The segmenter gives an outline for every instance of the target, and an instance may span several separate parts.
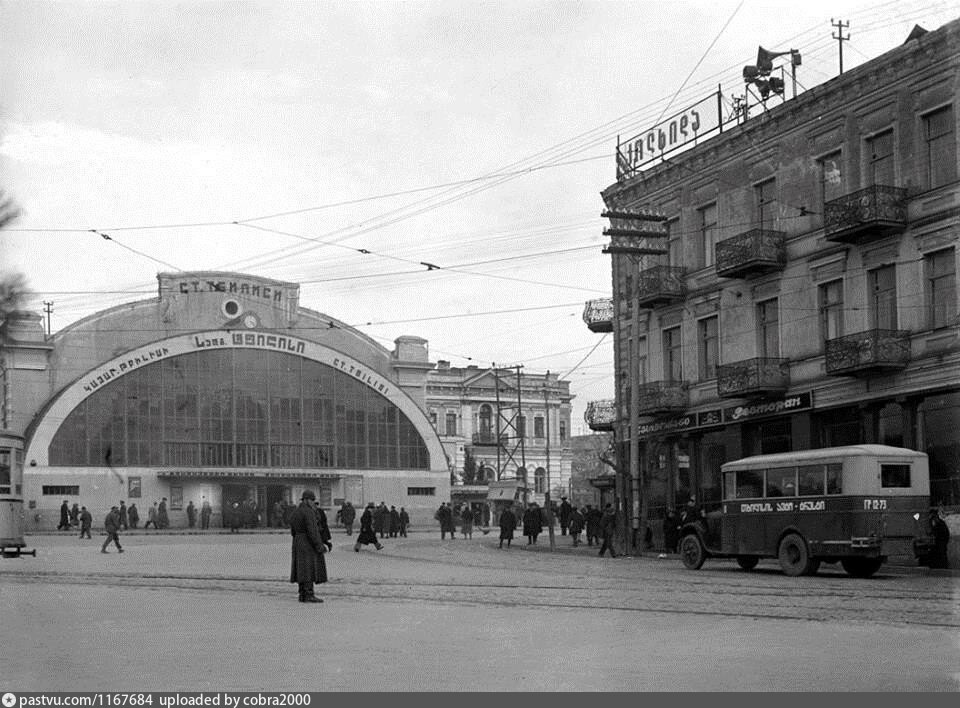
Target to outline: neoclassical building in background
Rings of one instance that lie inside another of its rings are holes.
[[[212,503],[215,526],[225,505],[249,499],[268,510],[278,501],[295,502],[305,488],[315,491],[321,503],[330,509],[346,499],[359,506],[373,500],[406,507],[414,521],[429,521],[438,503],[450,499],[450,474],[446,453],[424,409],[425,381],[431,368],[425,339],[399,336],[392,351],[332,317],[299,306],[299,285],[234,272],[159,273],[159,296],[102,310],[46,338],[39,315],[23,312],[7,320],[1,371],[3,388],[0,436],[24,471],[23,490],[26,530],[56,527],[62,500],[87,506],[97,516],[122,499],[137,504],[143,517],[154,502],[167,498],[172,526],[184,524],[186,504]]]

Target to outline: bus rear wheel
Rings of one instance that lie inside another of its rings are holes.
[[[798,534],[792,533],[787,535],[781,540],[778,550],[778,559],[782,569],[785,574],[793,577],[812,574],[816,572],[819,564],[812,560],[805,540]]]
[[[757,565],[759,561],[759,558],[755,556],[737,556],[736,561],[739,567],[744,570],[747,571],[753,570]]]
[[[688,569],[693,570],[697,570],[701,568],[706,558],[706,552],[699,538],[696,534],[691,533],[683,537],[680,544],[680,555],[683,565]]]
[[[882,559],[872,558],[842,558],[840,563],[844,569],[849,575],[859,578],[869,578],[882,566]]]

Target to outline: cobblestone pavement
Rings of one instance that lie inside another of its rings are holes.
[[[558,552],[522,545],[500,550],[493,535],[450,541],[425,532],[402,539],[384,539],[385,549],[352,551],[352,539],[338,532],[327,560],[331,581],[318,589],[326,601],[308,628],[325,636],[314,658],[326,667],[313,690],[654,690],[820,690],[957,690],[960,665],[960,577],[886,566],[871,580],[855,579],[828,567],[815,577],[788,578],[771,561],[744,573],[731,561],[710,561],[699,571],[685,571],[676,558],[598,558],[595,548],[568,549],[568,538],[557,537]],[[4,635],[17,631],[17,642],[0,647],[0,662],[20,669],[11,675],[56,680],[69,687],[123,689],[111,681],[116,672],[77,657],[100,657],[102,642],[115,637],[118,649],[139,668],[151,687],[181,677],[197,690],[234,687],[290,689],[291,673],[307,659],[291,657],[289,635],[302,635],[295,587],[289,583],[289,535],[252,533],[231,535],[123,535],[124,554],[98,552],[102,540],[52,535],[27,537],[38,557],[0,559],[0,597],[15,621],[4,623]],[[862,667],[862,675],[843,673],[810,685],[801,666],[782,672],[782,659],[799,655],[829,672],[839,662]],[[687,657],[691,651],[713,673],[689,675]],[[639,672],[637,667],[655,653],[658,672]],[[64,631],[75,639],[57,643]],[[375,666],[369,677],[358,667]]]

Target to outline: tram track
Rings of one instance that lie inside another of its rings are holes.
[[[707,579],[677,587],[676,581],[624,578],[612,585],[580,585],[560,583],[467,583],[443,581],[384,579],[336,579],[322,586],[322,595],[333,598],[405,601],[499,607],[531,607],[570,610],[606,610],[633,613],[657,613],[823,622],[846,621],[960,629],[960,599],[950,589],[924,593],[922,597],[907,591],[866,590],[863,586],[853,589],[830,587],[844,580],[814,589],[808,585],[792,587],[748,584],[710,583]],[[0,573],[0,583],[64,585],[87,585],[195,592],[250,592],[270,597],[289,598],[289,584],[282,579],[240,575],[134,573],[121,576],[111,573],[50,572]]]

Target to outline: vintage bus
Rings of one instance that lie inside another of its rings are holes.
[[[680,557],[687,569],[699,569],[707,558],[735,558],[742,569],[752,570],[761,558],[777,558],[784,573],[791,576],[815,574],[821,563],[840,563],[846,572],[855,577],[871,577],[891,555],[914,555],[913,539],[923,534],[915,515],[926,515],[930,503],[927,455],[909,449],[866,444],[749,457],[721,465],[723,484],[721,508],[690,521],[681,528]]]

